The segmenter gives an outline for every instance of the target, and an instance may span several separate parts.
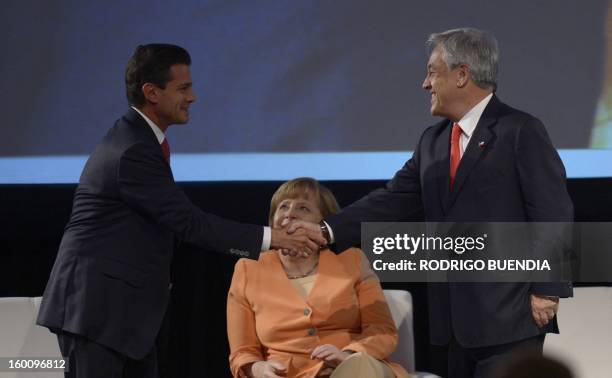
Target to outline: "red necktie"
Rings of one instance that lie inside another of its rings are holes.
[[[170,163],[170,149],[169,144],[166,137],[164,139],[160,146],[161,146],[163,154],[165,159],[168,164]]]
[[[459,143],[462,130],[458,123],[454,123],[452,129],[451,137],[450,160],[450,185],[449,190],[452,190],[457,170],[460,162],[461,156],[460,147]]]

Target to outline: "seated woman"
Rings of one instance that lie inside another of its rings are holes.
[[[285,255],[275,250],[263,252],[258,261],[241,259],[236,263],[227,303],[227,327],[231,353],[229,359],[233,377],[334,377],[366,378],[408,377],[407,372],[399,365],[385,360],[396,347],[398,336],[378,279],[370,268],[366,257],[360,249],[350,249],[339,254],[324,250],[306,257]],[[299,178],[283,183],[272,197],[269,220],[271,227],[282,227],[297,219],[318,222],[325,217],[338,211],[338,204],[330,191],[312,178]]]

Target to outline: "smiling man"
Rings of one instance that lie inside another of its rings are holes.
[[[302,227],[320,231],[340,251],[360,242],[361,222],[381,222],[421,220],[423,212],[428,222],[572,222],[573,206],[566,188],[564,167],[541,122],[533,116],[502,103],[495,94],[499,52],[496,39],[488,33],[470,27],[432,34],[427,42],[430,52],[426,76],[422,86],[431,95],[431,114],[444,119],[424,131],[411,159],[399,170],[385,188],[373,192],[317,225],[295,222],[290,229]],[[431,284],[429,292],[430,333],[432,344],[448,345],[448,377],[490,377],[495,367],[511,353],[520,349],[529,348],[541,354],[545,333],[558,331],[556,321],[559,297],[571,296],[573,287],[568,283],[451,283]]]
[[[257,259],[260,251],[273,247],[305,252],[316,252],[325,239],[311,235],[314,242],[305,234],[295,238],[284,231],[230,221],[202,211],[191,203],[174,181],[170,164],[170,149],[164,133],[171,124],[187,124],[189,117],[189,106],[195,101],[189,67],[191,59],[187,51],[178,46],[165,44],[151,44],[138,47],[128,64],[125,77],[126,89],[130,109],[108,132],[87,161],[75,193],[71,217],[64,234],[42,301],[38,322],[57,334],[62,355],[69,360],[69,371],[65,376],[79,378],[158,377],[154,342],[160,328],[170,295],[170,266],[176,239],[207,249]]]

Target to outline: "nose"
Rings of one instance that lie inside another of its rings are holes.
[[[194,90],[193,92],[193,88],[192,90],[190,90],[187,97],[187,101],[190,103],[192,103],[196,100],[196,96]]]
[[[426,90],[430,90],[431,88],[431,83],[428,76],[426,76],[422,84],[422,89]]]
[[[294,206],[291,206],[287,211],[285,214],[285,218],[290,220],[294,220],[297,219],[297,212]]]

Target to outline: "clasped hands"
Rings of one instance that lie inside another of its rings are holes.
[[[249,369],[251,377],[260,378],[281,378],[286,376],[287,372],[287,366],[277,361],[269,360],[267,361],[259,361],[252,364]],[[312,352],[310,358],[324,361],[325,365],[334,368],[344,361],[350,354],[349,352],[340,350],[335,346],[331,344],[326,344],[316,347]]]
[[[293,221],[284,220],[280,228],[272,229],[271,247],[282,251],[285,255],[306,257],[318,251],[327,245],[327,241],[323,235],[319,225],[315,223],[297,220]]]

